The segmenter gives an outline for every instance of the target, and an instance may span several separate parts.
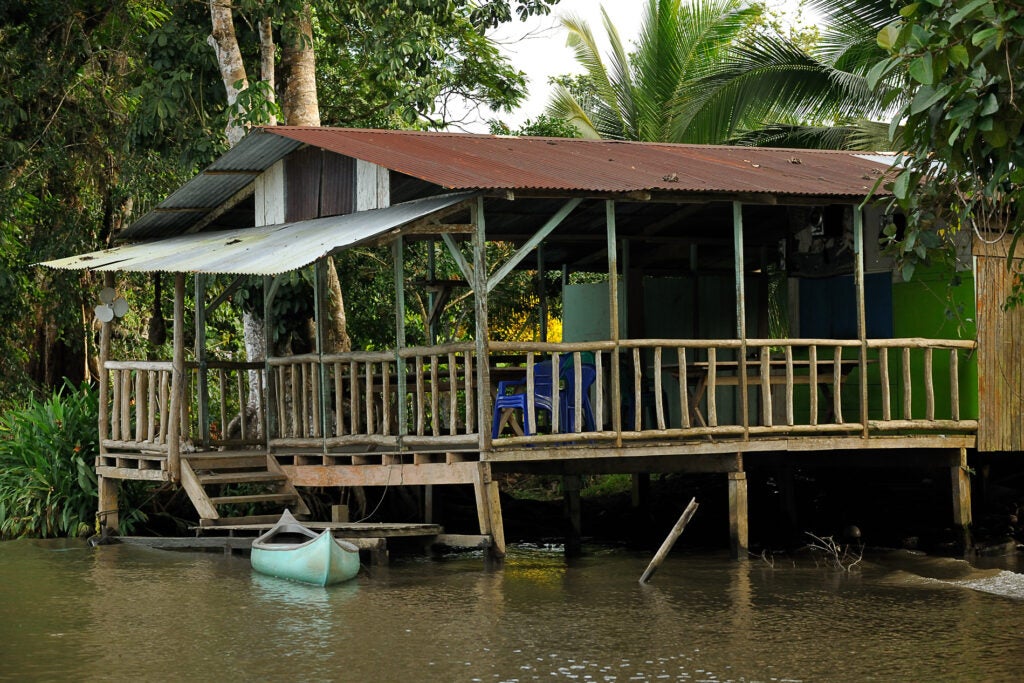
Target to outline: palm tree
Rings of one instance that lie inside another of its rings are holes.
[[[809,6],[821,17],[822,29],[817,44],[807,51],[776,33],[760,32],[755,40],[735,44],[725,67],[703,80],[696,108],[703,115],[715,116],[720,112],[742,111],[744,118],[731,142],[777,146],[879,150],[891,147],[888,122],[896,104],[890,97],[903,97],[907,91],[905,72],[892,71],[878,89],[871,90],[867,76],[873,66],[888,56],[876,43],[878,31],[897,17],[890,0],[809,0]]]
[[[603,20],[612,48],[608,67],[604,66],[588,25],[576,19],[565,19],[569,43],[587,74],[584,92],[561,85],[556,87],[548,113],[572,121],[586,137],[696,143],[774,144],[778,146],[879,149],[888,145],[886,124],[877,123],[893,103],[880,99],[867,85],[867,72],[885,56],[874,40],[879,29],[894,18],[890,0],[810,0],[810,6],[822,16],[826,27],[814,51],[806,51],[794,42],[764,27],[760,9],[743,5],[741,0],[694,0],[689,6],[678,0],[649,0],[635,52],[630,59],[606,13]]]
[[[575,51],[577,61],[584,67],[589,86],[586,93],[574,92],[563,83],[555,87],[549,113],[574,123],[585,137],[650,141],[710,142],[704,131],[690,130],[689,123],[675,114],[686,109],[685,98],[699,80],[723,64],[733,41],[755,21],[759,13],[756,9],[742,7],[741,0],[698,0],[690,5],[678,0],[649,0],[635,51],[631,59],[606,12],[602,7],[603,22],[611,47],[608,66],[603,61],[587,22],[571,17],[562,21],[569,33],[568,43]]]

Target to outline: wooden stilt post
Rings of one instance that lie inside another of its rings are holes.
[[[581,488],[581,477],[577,475],[563,475],[563,491],[565,522],[565,555],[570,556],[578,556],[582,551],[582,521],[580,492]]]
[[[777,474],[781,501],[780,503],[793,530],[797,529],[799,522],[799,518],[795,485],[794,467],[789,462],[781,466]]]
[[[119,480],[99,475],[97,479],[98,491],[98,509],[99,527],[106,526],[119,531]]]
[[[733,559],[738,559],[746,555],[749,546],[748,527],[747,480],[745,471],[728,472],[729,521],[730,535],[730,548]]]
[[[971,537],[970,526],[972,522],[970,474],[967,465],[966,448],[960,448],[958,465],[951,467],[951,473],[953,500],[953,511],[954,523],[959,526],[962,534],[963,547],[965,551],[971,547]]]
[[[481,462],[478,466],[477,475],[474,485],[476,497],[480,534],[492,536],[492,543],[490,549],[490,558],[495,559],[501,559],[505,557],[506,551],[500,502],[498,483],[493,480],[489,464]]]
[[[649,473],[634,473],[632,476],[632,497],[631,504],[634,509],[645,509],[649,501],[651,477]]]

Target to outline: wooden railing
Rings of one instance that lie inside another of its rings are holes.
[[[109,403],[101,409],[101,443],[107,451],[171,454],[170,421],[178,418],[182,440],[198,446],[221,447],[269,444],[272,449],[310,449],[341,452],[452,452],[478,449],[496,422],[503,431],[493,445],[498,448],[529,444],[685,439],[748,438],[778,435],[976,432],[976,415],[965,416],[960,405],[962,364],[975,347],[974,341],[914,339],[829,340],[825,339],[675,340],[655,339],[576,343],[490,343],[488,405],[492,405],[499,381],[521,379],[522,415],[509,410],[478,417],[484,397],[477,384],[477,362],[472,344],[409,348],[393,351],[298,356],[271,358],[266,378],[262,364],[207,362],[204,381],[197,364],[186,364],[187,387],[180,416],[171,416],[172,366],[170,362],[107,362]],[[538,365],[548,362],[558,380],[550,388],[550,405],[565,407],[548,412],[538,409],[535,385]],[[251,389],[268,399],[255,414],[245,409]],[[198,396],[204,385],[208,400],[206,417],[200,415]],[[524,418],[533,433],[521,435]],[[585,387],[585,371],[593,382]]]
[[[170,424],[170,396],[172,377],[172,363],[136,361],[126,362],[109,361],[104,365],[108,372],[110,405],[100,407],[101,445],[107,449],[143,450],[165,453],[168,451],[168,436]]]
[[[181,441],[211,447],[262,446],[263,403],[255,414],[242,408],[248,404],[251,382],[257,382],[254,395],[263,396],[263,363],[210,362],[206,364],[205,377],[208,416],[201,415],[199,397],[203,384],[200,367],[194,363],[186,364],[186,398],[179,416]],[[169,446],[171,393],[173,386],[173,370],[171,361],[108,361],[105,366],[108,372],[110,402],[101,416],[101,439],[105,448],[128,451],[168,452]]]
[[[561,344],[491,343],[491,353],[520,356],[513,363],[532,388],[536,366],[543,362],[561,368],[568,363],[577,381],[554,383],[551,403],[558,406],[561,387],[572,386],[576,389],[570,400],[577,416],[584,400],[591,401],[595,424],[586,429],[577,418],[569,435],[561,428],[559,411],[554,411],[545,433],[501,438],[494,443],[499,447],[530,443],[675,438],[844,433],[975,431],[978,420],[963,417],[959,408],[960,368],[964,355],[975,347],[974,341],[912,339],[876,339],[864,344],[857,340],[815,339],[683,340],[621,340],[616,347],[612,342]],[[596,370],[596,378],[585,398],[579,381],[580,363],[590,363]],[[528,389],[527,424],[537,425],[532,389]],[[898,419],[892,411],[894,393],[901,396],[903,413]],[[913,414],[913,396],[924,395],[923,407]],[[949,397],[942,402],[936,398],[936,385]],[[947,359],[939,370],[938,355]],[[941,373],[949,380],[936,382]]]
[[[197,446],[232,448],[258,447],[265,445],[264,363],[206,361],[203,367],[194,362],[185,364],[189,375],[184,410],[186,414],[183,423],[188,427],[181,432]],[[198,397],[205,391],[207,399],[205,411]]]
[[[314,354],[269,359],[271,370],[268,383],[272,421],[270,444],[276,448],[340,448],[352,446],[371,446],[394,449],[414,448],[443,450],[477,445],[475,382],[473,344],[454,344],[446,346],[409,348],[384,352],[355,352],[325,355],[322,360]]]

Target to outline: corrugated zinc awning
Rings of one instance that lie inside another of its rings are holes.
[[[274,275],[302,268],[333,252],[377,237],[395,228],[466,200],[476,194],[463,192],[411,201],[380,209],[290,223],[235,230],[177,236],[172,238],[103,250],[41,263],[55,269],[137,272],[183,272],[231,274]]]

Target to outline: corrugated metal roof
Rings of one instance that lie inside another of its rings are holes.
[[[180,233],[223,204],[256,176],[304,143],[367,161],[451,190],[520,190],[549,191],[566,195],[647,192],[712,194],[723,197],[761,194],[821,197],[825,199],[855,199],[867,196],[888,164],[854,152],[667,144],[407,131],[277,126],[252,130],[240,143],[120,235],[120,239],[141,239]]]
[[[183,235],[166,239],[110,249],[42,263],[56,269],[87,269],[101,271],[153,272],[185,272],[262,275],[275,275],[301,268],[337,250],[378,236],[388,231],[474,196],[474,193],[464,192],[406,202],[386,208],[339,216],[245,229]]]
[[[845,151],[805,150],[527,137],[510,137],[459,133],[299,127],[271,127],[263,131],[368,161],[450,189],[503,190],[543,190],[602,193],[651,192],[685,192],[689,193],[807,195],[830,197],[864,197],[884,169],[876,162]]]

